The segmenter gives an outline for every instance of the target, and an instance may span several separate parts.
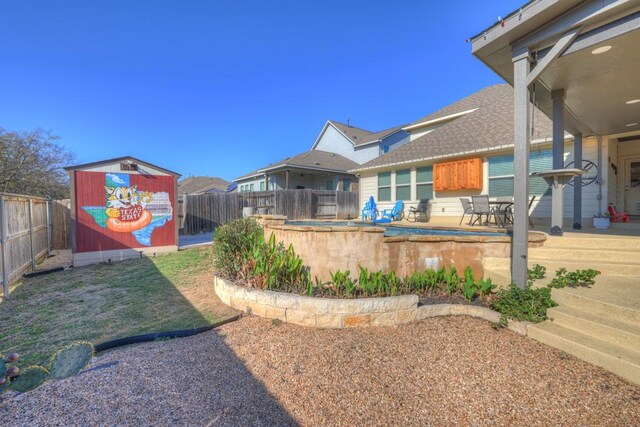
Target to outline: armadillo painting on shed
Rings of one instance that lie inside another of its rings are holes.
[[[179,174],[132,157],[122,157],[103,161],[68,167],[71,189],[72,245],[74,267],[102,262],[110,262],[173,251],[177,250],[176,205],[177,181]]]

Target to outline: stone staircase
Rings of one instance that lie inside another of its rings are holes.
[[[551,279],[558,268],[564,267],[570,270],[593,268],[602,272],[592,288],[576,288],[554,289],[551,296],[560,305],[549,310],[548,315],[553,320],[528,326],[528,335],[532,338],[571,354],[586,361],[605,368],[634,383],[640,384],[640,237],[599,235],[595,234],[569,233],[562,237],[549,237],[543,247],[529,249],[529,265],[540,264],[547,267],[547,278],[536,285],[544,285]],[[484,262],[485,276],[500,284],[509,282],[509,260],[488,258]]]

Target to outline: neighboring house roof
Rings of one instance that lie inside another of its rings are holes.
[[[267,173],[271,171],[288,167],[322,171],[339,172],[345,172],[358,166],[357,163],[345,157],[335,153],[318,150],[310,150],[295,156],[286,158],[280,161],[276,162],[235,179],[236,181]]]
[[[367,141],[370,141],[369,137],[373,134],[373,132],[363,129],[346,124],[338,122],[333,120],[330,120],[327,122],[331,124],[348,138],[355,146]]]
[[[451,120],[445,122],[430,132],[350,171],[354,172],[446,157],[465,155],[474,153],[512,147],[514,135],[513,88],[505,83],[485,88],[465,98],[420,119],[411,125],[449,116],[454,116]],[[552,134],[552,121],[538,109],[533,107],[533,115],[534,131],[531,139],[535,141],[544,138],[550,138]],[[456,118],[455,114],[466,112]]]
[[[191,177],[188,177],[178,182],[178,193],[181,194],[187,193],[188,194],[194,194],[218,191],[226,192],[229,185],[229,182],[221,178],[204,176],[195,176]]]
[[[140,160],[131,156],[123,156],[99,161],[75,165],[64,167],[63,169],[67,171],[82,169],[88,168],[105,164],[118,163],[126,161],[132,161],[130,162],[148,166],[174,176],[179,177],[182,175],[180,174],[169,170],[145,161]]]

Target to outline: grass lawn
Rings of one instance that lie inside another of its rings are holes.
[[[209,248],[188,250],[161,256],[72,269],[47,275],[25,279],[14,288],[10,298],[0,303],[0,353],[18,352],[21,356],[21,365],[45,363],[55,350],[72,340],[87,340],[94,343],[139,334],[204,326],[234,315],[235,311],[218,301],[213,288],[211,252]]]

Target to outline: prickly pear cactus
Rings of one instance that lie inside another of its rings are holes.
[[[16,378],[10,383],[10,389],[19,392],[26,392],[36,388],[43,384],[49,377],[49,371],[41,366],[31,366],[27,368]]]
[[[75,375],[88,365],[94,353],[94,346],[90,343],[83,340],[78,342],[73,342],[60,350],[52,357],[50,365],[50,377],[56,379],[60,379]]]
[[[7,364],[5,360],[5,356],[1,354],[0,355],[0,378],[4,377],[6,373],[7,368]]]

